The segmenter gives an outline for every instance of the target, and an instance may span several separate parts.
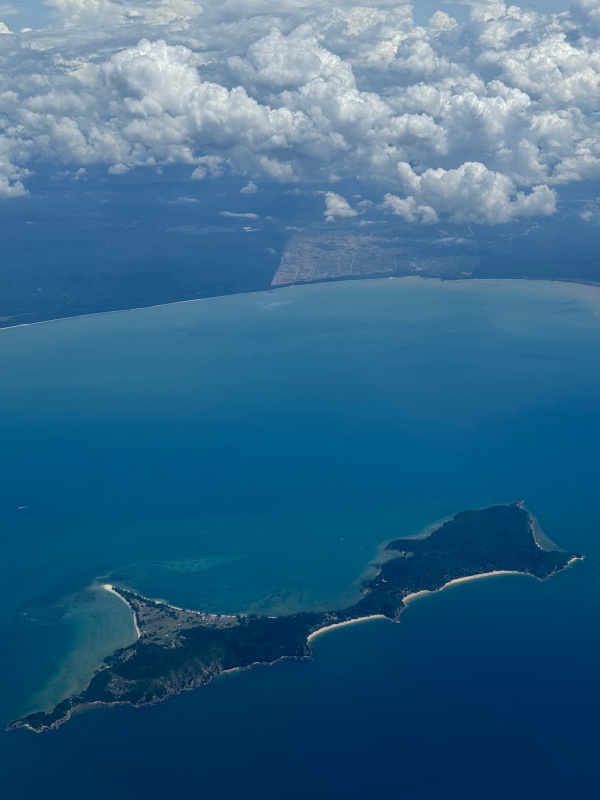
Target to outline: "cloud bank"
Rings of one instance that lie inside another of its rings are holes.
[[[100,164],[111,175],[176,163],[189,164],[193,179],[215,178],[232,171],[242,176],[248,188],[266,179],[325,192],[327,218],[355,216],[356,212],[333,188],[341,180],[361,181],[386,211],[413,223],[429,224],[445,218],[460,222],[493,224],[554,213],[561,185],[600,177],[600,0],[573,0],[570,12],[549,15],[499,2],[473,3],[467,21],[460,23],[439,7],[424,26],[415,23],[411,5],[342,1],[325,9],[311,0],[230,0],[202,5],[194,0],[48,0],[56,19],[47,30],[10,33],[7,21],[0,25],[0,158],[0,199],[25,196],[29,171],[42,161],[76,168]]]

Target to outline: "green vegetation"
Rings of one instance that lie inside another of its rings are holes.
[[[533,531],[534,520],[519,502],[508,505],[498,505],[479,510],[462,511],[444,523],[425,539],[399,539],[387,544],[386,552],[391,555],[398,553],[399,557],[384,562],[378,575],[366,584],[366,594],[356,605],[345,611],[353,616],[362,616],[377,613],[396,618],[404,596],[419,591],[435,591],[453,580],[498,571],[512,571],[531,575],[543,581],[566,567],[571,559],[582,556],[560,550],[543,550],[536,543]]]
[[[361,600],[347,608],[326,613],[305,613],[276,617],[243,616],[223,617],[185,611],[149,600],[127,590],[116,589],[136,613],[142,634],[136,643],[112,654],[84,691],[62,702],[50,713],[37,712],[13,723],[8,728],[26,727],[38,731],[54,728],[66,721],[73,712],[98,704],[109,705],[124,703],[139,706],[159,702],[168,696],[207,683],[220,673],[261,663],[270,664],[284,658],[303,658],[312,656],[307,636],[324,626],[372,615],[382,615],[396,621],[405,607],[405,597],[420,590],[437,591],[452,580],[498,571],[515,571],[544,580],[566,567],[578,554],[557,550],[543,550],[534,539],[534,520],[519,502],[459,513],[424,539],[397,539],[388,544],[377,575],[363,584]]]

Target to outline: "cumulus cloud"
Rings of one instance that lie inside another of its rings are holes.
[[[253,181],[249,181],[245,186],[240,189],[240,193],[245,194],[254,194],[258,191],[258,187]]]
[[[597,0],[571,0],[571,13],[575,22],[585,34],[597,37],[600,32],[600,2]]]
[[[410,222],[427,224],[443,218],[496,225],[523,216],[543,216],[554,212],[561,185],[600,177],[600,0],[573,0],[570,13],[546,14],[497,1],[471,3],[468,20],[458,23],[440,1],[427,24],[416,25],[410,4],[342,0],[323,10],[316,0],[284,0],[276,5],[265,0],[226,0],[221,4],[201,4],[193,0],[48,0],[57,22],[46,30],[0,37],[0,188],[0,197],[22,196],[26,191],[27,165],[41,159],[71,168],[103,164],[110,175],[176,163],[189,165],[191,179],[218,178],[229,171],[244,177],[246,194],[262,179],[326,189],[343,179],[361,180],[387,209]],[[325,217],[355,216],[356,212],[340,194],[327,193]]]
[[[382,207],[401,217],[406,221],[412,223],[434,223],[438,221],[438,214],[431,206],[419,204],[413,196],[401,198],[388,192],[384,197],[384,201]]]
[[[130,169],[128,166],[122,163],[111,165],[108,169],[108,173],[112,175],[122,175],[127,173]]]
[[[19,180],[11,181],[9,177],[0,173],[0,199],[24,197],[28,193],[23,184]]]
[[[348,218],[357,216],[358,212],[350,206],[349,202],[345,198],[338,194],[331,191],[325,192],[325,211],[323,212],[326,218],[326,221],[331,222],[337,217]]]
[[[399,176],[407,195],[404,200],[388,193],[385,199],[385,206],[408,221],[436,222],[439,214],[444,214],[454,222],[495,224],[507,222],[515,217],[528,216],[545,216],[555,212],[557,193],[545,185],[534,186],[528,194],[517,190],[512,180],[505,175],[489,170],[482,163],[468,162],[453,170],[428,169],[418,175],[408,164],[398,164]]]

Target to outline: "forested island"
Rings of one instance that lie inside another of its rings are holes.
[[[25,728],[37,732],[57,728],[75,713],[92,707],[122,704],[141,706],[157,703],[170,696],[208,683],[219,674],[260,664],[272,664],[284,658],[312,658],[310,639],[323,629],[365,618],[378,617],[398,621],[410,598],[421,592],[435,592],[455,581],[496,573],[520,573],[546,580],[583,555],[556,549],[543,549],[536,539],[535,520],[519,501],[514,503],[461,512],[437,526],[425,538],[400,538],[387,543],[375,565],[376,575],[362,582],[359,601],[346,608],[324,612],[303,612],[285,616],[217,615],[182,609],[154,601],[121,587],[106,586],[128,603],[134,615],[139,636],[135,643],[110,655],[83,691],[62,701],[50,712],[36,712],[11,723],[7,729]]]

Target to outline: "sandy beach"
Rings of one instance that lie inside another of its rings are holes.
[[[122,602],[126,604],[132,614],[135,629],[137,637],[137,639],[140,639],[141,635],[138,625],[136,615],[134,611],[131,607],[129,603],[117,592],[116,592],[111,584],[103,584],[102,588],[119,598]]]
[[[328,625],[315,631],[308,636],[307,641],[309,642],[318,636],[328,631],[341,627],[351,625],[373,619],[382,619],[384,620],[389,619],[383,615],[371,615]]]
[[[490,572],[459,578],[450,581],[434,591],[423,590],[406,595],[403,599],[404,604],[408,605],[413,601],[420,598],[440,592],[444,589],[454,585],[499,575],[523,575],[528,573],[506,570],[498,570]],[[358,618],[328,625],[315,631],[308,636],[307,641],[310,642],[318,636],[328,631],[341,627],[355,624],[373,619],[382,619],[390,621],[388,617],[378,614]]]
[[[529,573],[507,570],[499,570],[455,579],[445,584],[438,589],[432,591],[424,590],[407,595],[403,598],[403,602],[408,605],[414,600],[424,596],[434,594],[440,592],[446,588],[454,585],[499,575],[526,575]]]

